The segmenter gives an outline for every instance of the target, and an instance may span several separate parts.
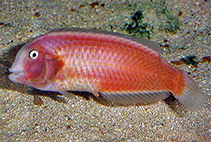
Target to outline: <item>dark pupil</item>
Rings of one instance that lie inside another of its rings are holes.
[[[33,55],[34,59],[36,57],[36,53],[33,53],[32,57]]]

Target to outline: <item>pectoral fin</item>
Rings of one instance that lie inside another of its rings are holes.
[[[92,92],[92,93],[95,97],[99,97],[100,96],[99,92],[95,91],[96,92]]]
[[[58,91],[61,93],[61,94],[71,99],[76,98],[76,96],[72,93],[65,90]]]

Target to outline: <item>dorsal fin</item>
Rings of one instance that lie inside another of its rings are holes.
[[[129,35],[118,33],[105,31],[101,31],[96,29],[92,29],[78,28],[57,28],[53,30],[48,33],[57,32],[78,32],[93,33],[102,34],[111,35],[124,38],[128,39],[141,44],[146,46],[159,53],[161,52],[161,47],[156,43],[147,39],[143,38],[136,37]]]

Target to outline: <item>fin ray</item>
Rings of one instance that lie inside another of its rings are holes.
[[[92,33],[99,34],[112,35],[118,37],[125,38],[132,41],[139,43],[146,46],[159,53],[161,53],[161,48],[156,42],[148,40],[148,39],[137,37],[125,34],[117,33],[115,32],[103,31],[95,29],[91,29],[81,28],[71,27],[73,28],[57,28],[49,32],[49,33],[58,32],[66,32],[68,31],[73,32],[77,32]]]
[[[171,94],[171,92],[167,91],[161,91],[157,92],[138,92],[122,93],[105,93],[107,92],[100,93],[103,97],[109,101],[110,101],[116,104],[121,105],[144,104],[148,104],[156,102],[160,100],[162,100],[170,96]]]
[[[204,94],[203,92],[193,80],[186,74],[184,74],[186,82],[186,87],[183,94],[182,95],[180,94],[174,94],[174,97],[177,99],[185,106],[190,110],[193,111],[195,111],[201,108],[205,102],[209,98],[210,98],[209,96]]]
[[[59,92],[63,95],[71,99],[76,98],[76,96],[72,93],[65,90],[60,90]]]

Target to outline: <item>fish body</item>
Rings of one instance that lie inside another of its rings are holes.
[[[200,108],[208,98],[199,88],[195,82],[183,71],[174,67],[163,59],[160,55],[158,50],[160,49],[158,45],[151,41],[122,34],[75,28],[70,29],[65,29],[55,30],[37,38],[27,44],[18,52],[14,62],[10,70],[13,73],[9,76],[10,80],[31,86],[41,90],[57,91],[68,96],[67,91],[87,91],[92,93],[96,96],[102,95],[106,99],[114,103],[122,105],[137,104],[148,104],[167,98],[171,94],[190,110],[196,110]]]

